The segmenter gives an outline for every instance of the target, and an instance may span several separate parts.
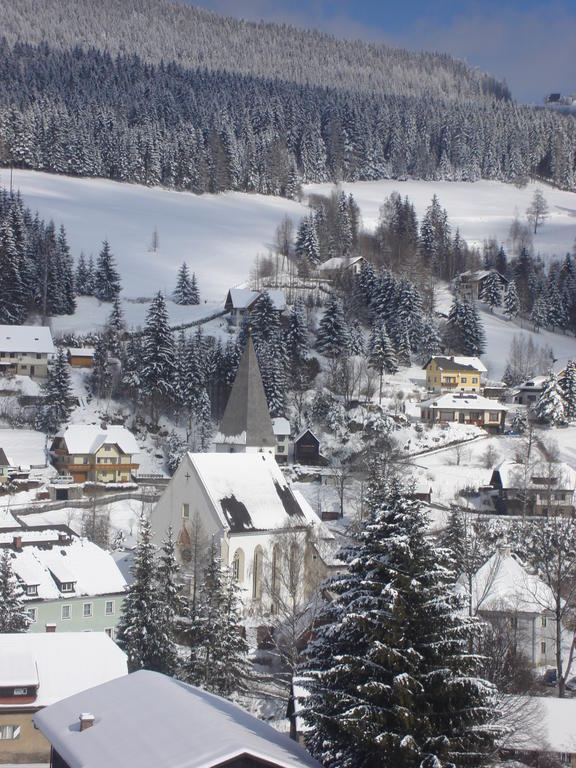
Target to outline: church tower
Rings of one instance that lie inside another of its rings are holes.
[[[256,452],[275,453],[276,440],[254,346],[250,335],[247,341],[221,422],[219,432],[215,437],[216,452],[235,452],[252,453]]]

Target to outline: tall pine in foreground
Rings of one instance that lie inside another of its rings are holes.
[[[304,700],[304,719],[311,727],[307,748],[328,768],[417,768],[421,766],[480,766],[492,751],[497,730],[491,723],[495,716],[494,688],[479,676],[480,659],[469,652],[481,627],[475,619],[463,616],[461,603],[454,590],[454,575],[447,566],[447,552],[434,546],[425,535],[426,520],[417,503],[409,500],[394,480],[389,485],[373,478],[369,502],[371,514],[358,544],[347,552],[349,572],[333,579],[328,586],[336,597],[329,609],[328,622],[317,630],[316,638],[309,644],[302,673],[310,696]]]
[[[72,410],[71,401],[72,396],[70,374],[70,369],[65,350],[60,347],[55,358],[48,367],[48,375],[44,391],[44,399],[45,403],[40,412],[38,422],[39,428],[51,434],[55,433],[67,420]]]
[[[25,632],[29,624],[22,599],[23,591],[13,572],[11,562],[11,554],[8,549],[4,549],[0,562],[0,633],[10,633]]]

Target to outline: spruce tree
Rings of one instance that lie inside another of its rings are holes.
[[[331,296],[319,325],[317,335],[317,347],[318,351],[330,358],[336,358],[347,349],[349,335],[341,304],[335,296]]]
[[[548,379],[541,394],[534,407],[534,415],[540,421],[554,426],[566,422],[566,406],[563,392],[554,373],[550,371]]]
[[[480,296],[481,300],[488,304],[492,313],[495,307],[499,307],[502,303],[500,277],[495,270],[491,270],[487,276]]]
[[[89,270],[86,258],[83,252],[81,251],[75,272],[74,279],[75,292],[79,296],[89,295],[88,278],[89,280]]]
[[[189,633],[190,655],[184,674],[187,681],[224,697],[247,690],[250,673],[247,655],[248,647],[241,634],[239,588],[227,569],[223,568],[215,545],[211,546],[195,613],[192,617]]]
[[[310,727],[307,747],[326,768],[386,766],[413,768],[420,766],[480,766],[490,757],[498,730],[492,723],[495,713],[495,688],[480,677],[481,659],[470,652],[481,625],[462,613],[462,604],[456,593],[448,553],[434,545],[426,534],[426,519],[417,502],[410,501],[396,482],[385,483],[373,477],[369,493],[370,515],[358,544],[347,551],[348,572],[331,580],[327,586],[335,597],[307,650],[301,674],[310,696],[303,700],[303,717]]]
[[[285,333],[285,345],[287,353],[293,364],[297,364],[307,359],[309,349],[308,330],[304,305],[302,299],[297,299],[288,318],[288,326]]]
[[[106,302],[113,301],[116,296],[120,293],[121,289],[120,277],[115,264],[115,260],[107,240],[105,240],[101,251],[98,258],[94,276],[94,295],[99,299]]]
[[[183,586],[180,577],[180,569],[176,559],[172,527],[170,526],[162,544],[158,559],[158,565],[156,573],[159,603],[164,613],[164,627],[168,636],[168,640],[163,661],[163,669],[156,670],[168,675],[175,675],[178,670],[177,634],[183,626],[188,612],[188,605],[183,593]]]
[[[275,308],[271,298],[267,291],[263,291],[253,307],[250,318],[251,334],[255,346],[257,349],[260,343],[277,343],[278,341],[280,326],[279,314]]]
[[[480,356],[485,350],[485,334],[482,322],[475,304],[469,301],[463,301],[463,316],[461,329],[462,349],[463,355],[474,356]]]
[[[518,316],[520,309],[520,304],[515,281],[513,280],[508,284],[504,298],[504,313],[510,321]]]
[[[111,393],[112,379],[112,374],[110,366],[108,348],[108,341],[105,335],[101,335],[98,339],[94,352],[93,365],[90,377],[90,389],[94,396],[100,399],[108,397]]]
[[[151,540],[151,526],[143,513],[140,519],[138,543],[131,569],[133,583],[128,587],[117,629],[117,643],[128,656],[128,667],[130,672],[140,669],[163,671],[172,663],[172,649],[169,629],[166,625],[166,610],[162,602],[156,578],[157,560],[155,548]]]
[[[11,552],[7,549],[3,549],[0,561],[0,633],[11,633],[26,632],[29,623],[22,598],[23,590],[13,572],[11,561]]]
[[[442,349],[442,343],[440,334],[436,322],[432,316],[428,316],[422,323],[422,329],[418,347],[419,355],[422,360],[427,361],[431,356],[439,354]]]
[[[0,224],[0,324],[15,325],[23,323],[25,318],[24,295],[20,271],[20,261],[13,231],[8,218]]]
[[[187,264],[183,262],[179,270],[175,289],[172,298],[175,303],[181,305],[192,305],[199,304],[199,295],[196,283],[195,275],[190,276]]]
[[[572,420],[576,419],[576,365],[574,361],[569,360],[564,370],[559,377],[558,381],[563,395],[565,407],[565,415],[568,420]]]
[[[49,364],[47,380],[44,389],[44,398],[45,404],[41,409],[39,417],[39,427],[52,435],[67,421],[72,409],[71,396],[70,368],[64,348],[59,348],[55,359]]]
[[[173,393],[174,373],[175,366],[174,345],[170,329],[167,309],[163,294],[159,291],[149,306],[142,342],[142,353],[140,371],[141,393],[149,402],[152,421],[157,424],[162,404],[169,400]]]
[[[543,325],[546,323],[547,317],[547,311],[546,300],[541,296],[535,300],[530,316],[530,319],[533,325],[534,332],[538,333]]]
[[[379,402],[381,402],[382,396],[382,392],[383,376],[384,372],[389,373],[395,373],[398,369],[396,355],[383,323],[377,323],[373,326],[369,342],[369,365],[379,373]]]

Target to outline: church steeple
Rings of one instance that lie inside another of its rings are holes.
[[[220,452],[228,451],[237,452],[265,452],[274,453],[276,442],[256,354],[252,340],[249,335],[220,425],[219,433],[216,437],[216,450]]]

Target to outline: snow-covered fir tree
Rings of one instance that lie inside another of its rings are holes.
[[[91,276],[89,269],[88,262],[83,252],[81,252],[79,257],[74,276],[75,293],[79,296],[91,295],[93,290],[93,273]]]
[[[211,402],[206,387],[204,386],[200,388],[195,401],[193,415],[194,420],[193,441],[196,450],[203,451],[208,450],[214,429],[211,412]]]
[[[513,320],[518,316],[520,309],[520,304],[515,280],[511,280],[508,285],[504,297],[504,313],[509,320]]]
[[[331,580],[327,586],[335,597],[307,649],[301,675],[309,694],[302,702],[304,719],[310,727],[307,740],[308,750],[328,768],[350,768],[358,766],[397,766],[411,768],[422,766],[478,766],[485,763],[492,751],[498,730],[493,724],[496,711],[494,687],[481,677],[481,658],[470,652],[481,630],[478,621],[463,615],[447,553],[432,543],[426,534],[426,519],[417,502],[410,501],[396,481],[385,483],[373,477],[369,494],[370,515],[357,545],[345,552],[349,572]]]
[[[107,240],[104,240],[102,249],[99,254],[95,270],[94,279],[94,295],[99,299],[106,302],[113,301],[116,296],[120,293],[121,289],[120,276],[116,268],[115,260]]]
[[[168,314],[164,297],[162,293],[158,292],[151,303],[147,313],[145,326],[142,341],[142,353],[140,369],[141,394],[148,400],[152,421],[157,423],[162,405],[173,395],[174,370],[175,362],[173,337],[170,330]]]
[[[183,674],[187,681],[219,695],[226,697],[248,690],[250,667],[247,656],[248,648],[240,630],[240,608],[239,587],[228,570],[223,567],[215,545],[210,548],[209,556],[195,612],[192,617],[189,631],[190,653],[189,659]]]
[[[382,394],[383,375],[385,372],[391,374],[395,373],[398,369],[396,354],[385,327],[384,323],[375,323],[372,328],[369,344],[369,365],[378,372],[379,378],[379,402],[381,402]]]
[[[171,430],[169,434],[165,437],[163,448],[166,466],[167,469],[170,475],[174,474],[174,473],[178,467],[187,448],[186,442],[182,438],[175,430]]]
[[[71,389],[70,368],[65,350],[60,347],[53,361],[49,364],[47,379],[44,389],[44,397],[45,403],[41,408],[39,415],[39,427],[50,434],[54,434],[67,420],[72,410],[71,399],[72,394]]]
[[[90,388],[94,396],[100,399],[108,397],[111,393],[112,381],[112,375],[109,358],[108,345],[108,338],[104,335],[99,336],[95,347],[92,370],[90,376]]]
[[[492,313],[494,308],[501,306],[502,302],[501,287],[501,282],[499,274],[494,270],[490,270],[487,276],[480,296],[481,300],[488,304]]]
[[[195,274],[190,275],[187,263],[183,262],[178,272],[176,286],[172,297],[174,302],[180,305],[196,305],[200,303],[200,298],[196,280]]]
[[[306,262],[308,267],[317,265],[320,260],[320,248],[314,218],[313,216],[308,216],[303,219],[298,229],[295,246],[296,256],[303,261]]]
[[[320,321],[317,333],[317,342],[316,346],[318,351],[330,358],[335,358],[347,350],[348,344],[349,331],[344,316],[341,303],[333,294],[328,302],[323,315]]]
[[[534,415],[536,419],[554,426],[566,422],[566,405],[562,389],[554,372],[550,371],[548,379],[540,396],[534,406]]]
[[[173,651],[169,629],[166,625],[166,610],[163,604],[156,578],[157,562],[155,548],[151,540],[151,528],[148,520],[144,514],[140,516],[138,543],[131,570],[133,581],[127,590],[117,628],[117,643],[127,655],[129,671],[143,669],[162,671],[170,667],[173,661]]]
[[[464,355],[477,356],[483,354],[485,347],[485,332],[478,311],[474,303],[456,296],[449,311],[447,326],[447,344],[454,351]]]
[[[418,350],[420,359],[425,362],[432,356],[440,353],[442,349],[442,341],[438,327],[433,317],[428,315],[422,323],[422,328],[418,346]]]
[[[288,323],[285,333],[285,347],[287,353],[294,365],[307,359],[309,350],[309,339],[305,308],[302,299],[298,298],[289,314]]]
[[[163,667],[160,671],[169,675],[175,675],[179,668],[177,641],[177,634],[183,626],[188,614],[188,605],[183,593],[183,586],[180,576],[180,569],[175,556],[175,544],[171,525],[163,541],[158,555],[156,577],[157,581],[159,602],[164,614],[164,626],[167,637]]]
[[[565,368],[557,379],[561,389],[564,401],[565,411],[565,415],[568,420],[572,420],[576,419],[576,362],[569,360]]]
[[[348,342],[348,353],[351,355],[363,355],[365,351],[365,341],[363,329],[359,319],[354,317],[348,326],[349,337]]]
[[[544,297],[540,296],[535,301],[530,314],[530,321],[532,322],[534,330],[537,334],[546,323],[547,317],[547,305]]]
[[[24,592],[13,571],[11,561],[11,554],[8,549],[4,549],[0,558],[0,633],[11,633],[26,632],[29,622],[22,599]]]
[[[21,324],[25,317],[25,311],[23,289],[20,271],[20,261],[13,230],[7,217],[0,225],[0,324],[11,325]]]
[[[263,291],[254,306],[250,316],[251,334],[256,350],[261,343],[280,343],[279,339],[280,331],[280,323],[279,314],[275,307],[270,295],[267,291]]]

